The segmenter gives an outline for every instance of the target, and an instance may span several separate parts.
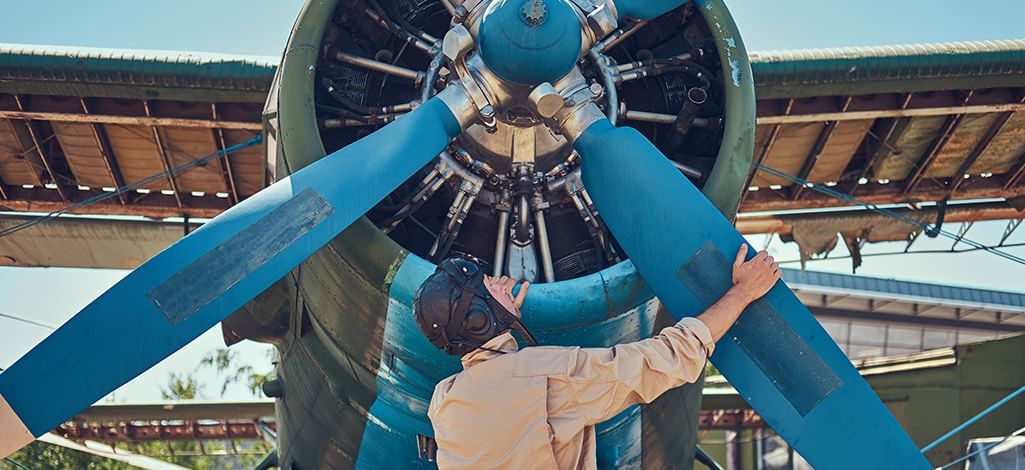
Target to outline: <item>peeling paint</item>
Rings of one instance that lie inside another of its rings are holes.
[[[739,63],[735,58],[729,57],[728,62],[731,69],[731,75],[732,81],[734,86],[739,88],[741,85],[742,75]]]
[[[736,40],[733,36],[724,38],[724,53],[727,63],[730,68],[731,81],[734,87],[740,88],[741,86],[743,75],[741,71],[740,63],[735,57],[735,51],[737,47]],[[721,36],[724,33],[722,24],[716,20],[714,24],[717,31]],[[711,4],[705,4],[706,10],[712,11]]]
[[[404,250],[400,250],[399,254],[390,265],[384,278],[383,286],[385,291],[389,290],[392,283],[408,252]]]

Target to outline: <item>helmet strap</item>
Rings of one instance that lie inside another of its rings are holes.
[[[445,329],[446,337],[447,341],[452,342],[454,338],[458,338],[460,330],[468,312],[472,300],[475,294],[466,283],[460,283],[462,290],[459,300],[454,310],[452,311]]]

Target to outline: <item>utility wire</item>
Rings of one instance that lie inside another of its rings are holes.
[[[155,181],[163,179],[170,175],[174,175],[204,164],[232,153],[261,143],[263,139],[262,133],[257,135],[242,143],[226,147],[223,149],[174,167],[165,172],[161,172],[117,188],[112,192],[105,192],[78,202],[74,203],[40,217],[29,220],[0,231],[0,238],[4,237],[42,222],[58,217],[64,213],[81,209],[136,189]]]
[[[810,182],[803,178],[772,168],[760,163],[754,163],[757,169],[829,196],[855,204],[860,205],[871,211],[917,227],[930,234],[938,234],[955,241],[959,241],[979,250],[985,251],[1018,264],[1025,266],[1025,259],[994,247],[983,244],[966,237],[956,235],[931,224],[924,223],[897,212],[879,207],[875,204],[863,200],[825,186]]]
[[[3,460],[17,467],[22,470],[31,470],[30,468],[6,456]]]
[[[944,249],[905,251],[892,251],[873,253],[864,253],[860,255],[862,258],[871,257],[901,255],[928,254],[956,254],[980,251],[980,248],[966,248],[962,249]],[[849,254],[844,256],[812,258],[803,261],[805,262],[838,260],[851,259]],[[1025,246],[1025,243],[1013,243],[1014,244],[992,245],[988,246],[991,248],[1015,248]],[[803,262],[799,259],[792,259],[788,260],[777,261],[778,264],[793,264]]]
[[[940,470],[949,468],[982,453],[986,452],[995,447],[1005,442],[1011,438],[1025,433],[1025,428],[1021,428],[997,441],[980,447],[980,448],[957,459],[947,463],[940,467],[938,467]]]
[[[34,325],[38,327],[47,328],[51,330],[56,330],[57,327],[46,323],[35,321],[35,319],[27,318],[23,316],[13,315],[9,313],[4,313],[0,312],[0,317],[15,319],[19,322],[23,322]]]
[[[956,435],[992,412],[1025,393],[1025,384],[1019,388],[966,421],[956,427],[947,433],[920,449],[923,453],[933,449],[940,444]]]

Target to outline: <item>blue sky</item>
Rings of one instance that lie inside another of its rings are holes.
[[[280,55],[302,2],[298,0],[248,1],[234,0],[165,2],[116,0],[64,1],[45,0],[21,1],[8,0],[0,3],[0,42],[113,48],[197,51],[272,56]],[[1018,0],[981,0],[971,3],[942,0],[865,0],[857,2],[734,0],[728,2],[750,51],[765,50],[1025,38],[1025,2]],[[59,324],[122,277],[126,272],[107,270],[35,269],[0,268],[0,312],[26,316]],[[860,274],[1021,291],[1025,268],[984,253],[867,257]],[[115,397],[118,401],[159,400],[159,387],[171,372],[191,372],[205,353],[220,346],[220,330],[216,328],[118,391]],[[0,318],[0,367],[6,367],[48,334],[45,329]],[[968,234],[982,243],[994,243],[1000,238],[1004,222],[978,223]],[[263,345],[244,343],[234,347],[257,369],[270,369]],[[828,260],[808,264],[811,269],[850,272],[848,260]],[[797,250],[774,239],[768,247],[779,259],[797,259]],[[948,249],[952,243],[942,238],[917,242],[916,249]],[[207,395],[212,398],[217,394],[216,377],[205,371],[199,377],[208,382]],[[893,251],[902,244],[871,245],[865,252]],[[240,387],[230,390],[226,398],[237,399],[249,397]],[[765,236],[750,238],[756,247],[765,245]],[[1008,242],[1025,242],[1025,229]],[[1025,257],[1025,249],[1017,248],[1009,250]]]

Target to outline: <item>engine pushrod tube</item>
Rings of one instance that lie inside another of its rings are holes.
[[[418,85],[423,81],[424,73],[403,67],[398,66],[363,57],[342,52],[336,52],[335,58],[340,61],[372,70],[410,80]]]
[[[651,112],[645,111],[625,110],[624,119],[642,122],[648,122],[662,124],[673,124],[676,120],[677,116],[672,114]],[[692,126],[702,128],[715,127],[716,119],[697,117],[692,122]]]
[[[625,40],[638,31],[645,25],[647,24],[647,21],[639,21],[633,23],[625,28],[619,28],[596,45],[596,47],[601,53],[617,45],[621,42]]]
[[[554,269],[544,214],[542,209],[537,209],[534,214],[534,220],[538,241],[538,245],[540,252],[544,276],[546,282],[555,282]]]
[[[504,271],[505,258],[507,247],[508,228],[509,218],[509,211],[500,209],[499,210],[498,231],[496,239],[493,273],[494,276],[501,276]]]

